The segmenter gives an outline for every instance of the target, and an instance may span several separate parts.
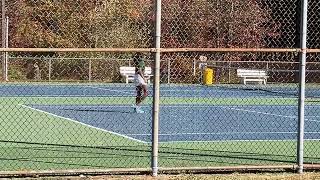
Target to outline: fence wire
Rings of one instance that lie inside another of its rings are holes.
[[[115,168],[150,168],[152,155],[153,78],[155,73],[154,53],[144,49],[142,55],[146,67],[152,69],[148,86],[148,96],[141,105],[144,113],[135,113],[136,85],[133,79],[134,73],[129,75],[120,71],[120,67],[135,67],[134,56],[137,51],[124,51],[129,48],[154,48],[155,20],[155,2],[147,0],[130,1],[102,0],[76,1],[23,0],[19,1],[2,1],[2,20],[8,19],[9,23],[2,21],[2,47],[23,48],[86,48],[71,52],[54,51],[40,52],[25,50],[2,53],[0,90],[1,106],[0,171],[45,170],[62,170],[70,169],[91,170]],[[221,167],[226,168],[249,166],[268,167],[286,165],[293,168],[297,163],[298,113],[300,73],[299,53],[300,31],[301,2],[297,0],[288,1],[264,0],[190,0],[184,1],[162,0],[161,45],[162,49],[171,48],[171,52],[161,51],[160,73],[159,158],[159,167],[168,169]],[[307,53],[306,74],[305,140],[305,164],[319,164],[319,102],[320,57],[318,52]],[[308,9],[308,49],[318,49],[319,21],[318,10],[320,1],[311,0]],[[121,48],[118,52],[103,51],[99,52],[90,52],[85,50],[94,48]],[[253,78],[241,74],[241,70],[260,71]],[[231,51],[212,49],[205,51],[201,48],[226,48]],[[198,48],[198,50],[180,50],[184,48]],[[242,49],[236,53],[233,48]],[[266,51],[259,51],[262,47]],[[287,52],[280,50],[287,48]]]

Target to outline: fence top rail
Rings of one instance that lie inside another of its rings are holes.
[[[163,52],[281,52],[302,52],[304,51],[310,53],[320,53],[320,49],[311,49],[293,48],[161,48],[160,51]]]
[[[0,48],[0,52],[151,52],[153,51],[152,48]]]
[[[295,48],[163,48],[162,47],[161,52],[299,52],[302,50]]]
[[[311,49],[289,48],[161,48],[159,49],[155,48],[0,48],[0,52],[155,52],[157,51],[170,53],[171,52],[302,52],[304,49],[306,52],[313,53],[320,53],[320,49]]]

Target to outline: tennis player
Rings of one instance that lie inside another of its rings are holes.
[[[144,76],[145,67],[145,63],[141,53],[137,52],[133,57],[133,61],[135,66],[135,75],[134,79],[136,84],[136,103],[134,108],[136,113],[144,113],[140,106],[141,104],[148,95],[147,88],[146,78]]]

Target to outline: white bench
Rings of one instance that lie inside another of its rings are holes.
[[[266,85],[268,76],[267,77],[267,72],[265,70],[253,69],[237,69],[237,76],[241,78],[241,83],[246,84],[248,82],[255,82],[264,83],[262,84]]]
[[[133,81],[134,80],[135,72],[135,67],[120,67],[120,73],[123,78],[124,78],[126,83],[127,83],[128,85],[129,81]],[[153,75],[152,76],[152,71],[151,67],[145,67],[145,75],[144,75],[147,81],[149,81],[146,83],[150,83],[150,80]]]

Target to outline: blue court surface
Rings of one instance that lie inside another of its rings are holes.
[[[294,140],[297,138],[298,124],[298,106],[277,104],[276,101],[283,97],[296,99],[297,88],[289,88],[286,95],[257,90],[242,90],[238,88],[212,87],[197,85],[190,86],[186,85],[178,86],[161,86],[160,96],[164,97],[185,98],[186,103],[180,104],[160,104],[159,139],[160,142],[179,142],[183,141],[187,142],[202,141],[220,141],[269,140]],[[137,141],[144,142],[151,142],[152,136],[152,104],[145,104],[142,106],[145,112],[142,114],[135,113],[133,107],[127,103],[119,104],[91,104],[88,102],[85,104],[23,104],[23,106],[35,111],[51,115],[56,117],[57,121],[70,121],[111,133]],[[106,98],[127,97],[132,97],[133,101],[135,97],[135,87],[131,85],[14,85],[5,85],[0,87],[0,92],[3,97],[96,97]],[[211,102],[216,98],[235,98],[244,102],[249,98],[269,98],[275,101],[274,105],[250,105],[244,104],[217,105],[202,103],[194,104],[188,101],[188,97],[210,98]],[[307,105],[305,117],[305,139],[320,139],[320,105]],[[149,95],[152,96],[152,90]]]
[[[235,140],[292,140],[297,138],[297,106],[237,106],[175,105],[162,105],[160,108],[160,121],[159,142],[186,141],[212,141]],[[32,105],[28,105],[29,108],[60,117],[60,120],[69,120],[123,136],[134,140],[146,142],[151,142],[151,121],[152,117],[151,110],[151,106],[144,106],[145,114],[136,114],[131,106],[119,105]],[[320,110],[320,106],[312,107],[312,110],[307,106],[305,126],[306,130],[305,139],[320,139],[320,118],[319,114]]]

